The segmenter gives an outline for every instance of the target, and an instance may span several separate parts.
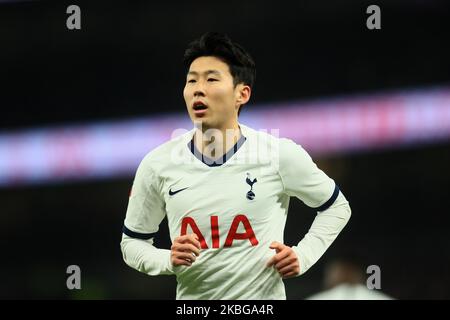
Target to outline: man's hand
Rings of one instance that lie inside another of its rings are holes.
[[[297,255],[292,248],[281,243],[275,241],[271,243],[270,248],[276,250],[276,254],[267,262],[267,267],[275,266],[282,278],[288,278],[296,276],[300,273],[300,267]]]
[[[180,236],[174,239],[174,241],[171,247],[171,262],[173,266],[180,266],[182,265],[191,266],[194,261],[195,261],[197,256],[199,256],[201,246],[198,240],[198,236],[195,234],[187,234],[189,235]]]

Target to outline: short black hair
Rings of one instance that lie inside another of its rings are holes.
[[[199,57],[208,56],[213,56],[219,58],[228,65],[233,79],[234,86],[241,83],[249,86],[253,89],[256,76],[256,66],[254,60],[246,50],[240,45],[234,42],[225,34],[214,32],[207,32],[197,39],[190,43],[185,51],[183,61],[185,65],[186,69],[188,69],[193,61]],[[240,107],[238,115],[242,109]]]

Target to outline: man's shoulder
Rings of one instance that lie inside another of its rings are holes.
[[[285,138],[280,138],[279,135],[279,130],[277,129],[259,129],[257,130],[255,129],[242,124],[240,124],[240,125],[243,135],[253,143],[279,143],[283,142],[284,143]]]
[[[244,136],[248,137],[251,145],[253,147],[257,146],[258,152],[262,152],[259,148],[262,148],[271,154],[271,156],[276,156],[283,163],[297,162],[300,160],[304,160],[309,158],[309,154],[301,145],[289,138],[279,136],[281,131],[277,130],[256,130],[246,126],[242,126]]]
[[[263,142],[273,143],[273,142],[281,144],[288,146],[297,145],[293,140],[284,137],[280,137],[280,129],[261,129],[257,130],[248,126],[240,124],[243,132],[244,136],[253,138]]]

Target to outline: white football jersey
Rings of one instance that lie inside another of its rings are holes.
[[[234,147],[217,164],[202,156],[192,143],[193,130],[164,144],[147,154],[138,168],[130,197],[124,225],[124,237],[148,241],[145,253],[134,254],[137,258],[128,258],[128,263],[138,270],[151,275],[175,274],[177,278],[177,299],[286,299],[285,290],[282,279],[274,267],[266,267],[266,263],[276,252],[268,247],[274,240],[284,244],[283,235],[291,196],[297,197],[307,205],[321,211],[325,210],[333,204],[338,197],[339,190],[333,180],[315,165],[311,158],[301,146],[288,139],[279,139],[267,133],[257,131],[240,124],[241,137]],[[165,215],[167,217],[171,240],[183,234],[195,232],[198,236],[202,246],[199,257],[191,266],[173,267],[170,262],[170,250],[158,249],[149,245]],[[127,250],[123,250],[126,262]]]

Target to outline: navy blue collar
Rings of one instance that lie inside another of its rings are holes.
[[[194,156],[205,164],[209,166],[210,167],[214,167],[219,166],[223,164],[228,160],[236,153],[246,140],[246,138],[241,131],[241,135],[239,139],[233,147],[220,158],[214,160],[204,155],[198,150],[194,144],[193,139],[194,141],[194,137],[189,141],[188,146],[188,147]]]

